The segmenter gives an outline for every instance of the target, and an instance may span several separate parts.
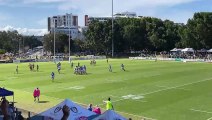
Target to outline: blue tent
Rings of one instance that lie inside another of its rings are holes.
[[[12,91],[7,90],[3,88],[0,88],[0,96],[13,96],[14,94],[14,92]]]
[[[13,96],[13,104],[14,102],[14,92],[12,91],[6,90],[8,89],[2,88],[0,86],[0,97],[11,96]]]

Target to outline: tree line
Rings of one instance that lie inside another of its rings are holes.
[[[212,12],[201,12],[194,14],[193,18],[188,20],[187,24],[179,23],[175,23],[169,20],[162,20],[158,18],[147,17],[137,18],[123,18],[114,20],[113,38],[114,42],[114,51],[118,53],[126,53],[132,51],[139,51],[143,50],[154,51],[168,51],[174,48],[181,48],[190,47],[196,49],[201,49],[203,48],[208,49],[212,48]],[[93,51],[106,54],[111,53],[112,45],[112,36],[111,38],[112,31],[111,20],[105,22],[93,21],[89,26],[87,31],[85,35],[86,39],[85,43],[88,48]]]
[[[88,27],[87,31],[85,33],[85,40],[71,40],[71,53],[82,52],[86,52],[98,54],[104,54],[108,55],[111,54],[112,48],[112,38],[114,42],[114,53],[128,53],[131,51],[140,51],[144,50],[153,51],[168,51],[174,48],[181,48],[190,47],[196,49],[201,49],[203,48],[208,49],[212,48],[212,12],[200,12],[194,14],[192,19],[191,17],[187,22],[187,24],[179,23],[175,23],[169,20],[162,20],[158,18],[149,17],[135,18],[122,18],[114,20],[114,28],[112,33],[112,21],[110,20],[103,22],[96,21],[92,21]],[[44,34],[43,43],[39,41],[33,36],[24,36],[20,35],[17,31],[2,31],[0,34],[0,51],[17,53],[20,45],[22,51],[28,48],[33,48],[38,46],[43,45],[46,51],[51,51],[53,54],[54,41],[54,35],[49,33],[45,35]],[[69,45],[69,39],[67,35],[58,33],[56,35],[56,53],[68,53]]]
[[[35,36],[24,36],[20,34],[16,31],[0,31],[0,54],[5,54],[3,53],[8,52],[16,54],[19,52],[19,48],[20,48],[20,52],[27,52],[28,49],[31,49],[35,47],[43,45],[42,44],[42,42],[38,40]]]

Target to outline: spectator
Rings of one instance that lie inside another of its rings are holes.
[[[99,106],[97,104],[96,106],[93,110],[93,112],[94,112],[99,115],[101,114],[101,110]]]
[[[39,101],[40,91],[38,87],[37,89],[37,93],[38,103]]]
[[[64,105],[62,109],[63,113],[63,118],[62,116],[61,120],[67,120],[70,114],[70,108],[66,105]]]
[[[11,119],[10,114],[8,108],[9,110],[9,103],[6,99],[5,97],[2,98],[1,107],[0,105],[3,116],[3,120],[10,120]]]
[[[37,89],[35,89],[33,93],[34,101],[35,102],[36,101],[37,93]]]
[[[34,102],[35,102],[37,97],[38,101],[39,102],[40,91],[39,88],[36,88],[33,93],[34,98]]]
[[[92,111],[92,104],[89,104],[88,108],[86,108],[90,111]]]

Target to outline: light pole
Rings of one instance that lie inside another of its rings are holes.
[[[20,39],[22,38],[19,38],[19,53],[18,51],[19,55],[19,59],[20,57]]]
[[[67,17],[69,18],[68,21],[69,33],[69,59],[70,57],[70,36],[71,38],[70,31],[70,15]],[[70,60],[69,61],[70,63]]]
[[[113,33],[114,24],[113,23],[113,0],[112,1],[112,32],[111,36],[112,42],[112,57],[114,57],[114,46]]]
[[[55,59],[55,28],[56,30],[55,18],[54,20],[54,61]]]

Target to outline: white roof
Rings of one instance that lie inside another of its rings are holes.
[[[192,48],[186,48],[181,50],[183,52],[194,52],[194,49]]]
[[[206,51],[208,52],[212,52],[212,49],[208,50]]]
[[[183,50],[179,48],[175,48],[169,51],[174,52],[180,51]]]

